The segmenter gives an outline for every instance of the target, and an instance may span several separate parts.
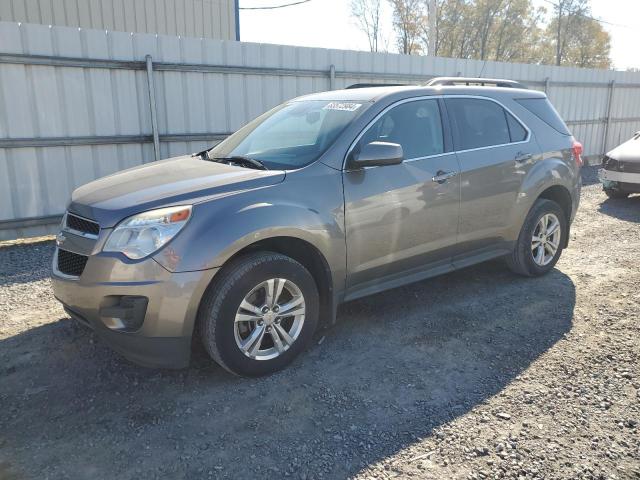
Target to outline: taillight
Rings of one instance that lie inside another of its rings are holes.
[[[583,154],[583,145],[579,142],[573,138],[573,142],[572,149],[574,159],[578,167],[582,167],[583,165],[582,152]]]

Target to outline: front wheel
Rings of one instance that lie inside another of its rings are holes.
[[[511,270],[521,275],[528,276],[537,276],[545,274],[553,268],[557,262],[566,243],[566,236],[568,232],[567,220],[562,209],[556,202],[545,199],[538,199],[534,204],[525,220],[515,247],[513,253],[507,257],[507,262]]]
[[[198,318],[203,343],[207,351],[216,362],[232,373],[243,376],[259,376],[269,374],[282,369],[307,347],[317,326],[319,313],[319,295],[314,279],[304,266],[287,256],[270,252],[258,252],[238,258],[222,270],[205,294]]]

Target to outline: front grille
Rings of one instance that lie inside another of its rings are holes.
[[[619,171],[619,166],[618,161],[607,156],[605,156],[603,160],[602,165],[605,170],[615,171]]]
[[[83,255],[78,254],[64,250],[58,250],[58,256],[57,267],[60,272],[66,275],[75,276],[80,276],[84,270],[88,257]]]
[[[624,161],[618,160],[605,156],[602,165],[605,170],[615,171],[619,172],[628,173],[640,173],[640,162],[636,161]]]
[[[83,233],[94,235],[98,235],[100,228],[99,224],[95,222],[88,220],[70,213],[67,213],[66,218],[66,227]]]

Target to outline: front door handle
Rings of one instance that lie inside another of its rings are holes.
[[[523,152],[518,152],[514,159],[517,164],[521,164],[529,161],[533,158],[532,154]]]
[[[437,171],[435,176],[432,177],[432,181],[439,184],[445,183],[448,180],[456,176],[458,172],[453,171],[449,172],[446,172],[442,170],[438,170],[440,171]]]

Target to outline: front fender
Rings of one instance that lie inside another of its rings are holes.
[[[191,219],[183,231],[171,242],[154,256],[155,260],[172,272],[190,271],[221,267],[234,255],[251,244],[274,237],[292,237],[308,242],[323,255],[333,274],[338,278],[345,268],[346,252],[344,229],[342,186],[340,173],[323,165],[316,171],[309,171],[288,175],[285,182],[261,190],[242,192],[238,194],[194,205]]]
[[[336,222],[328,222],[317,213],[296,205],[275,205],[259,202],[216,218],[215,214],[201,213],[194,207],[193,218],[199,217],[196,225],[190,230],[188,235],[182,235],[157,254],[154,258],[167,269],[174,272],[200,270],[219,267],[240,250],[259,241],[275,237],[293,237],[306,241],[314,246],[326,257],[335,256],[336,243],[341,243],[344,250],[344,234]]]

